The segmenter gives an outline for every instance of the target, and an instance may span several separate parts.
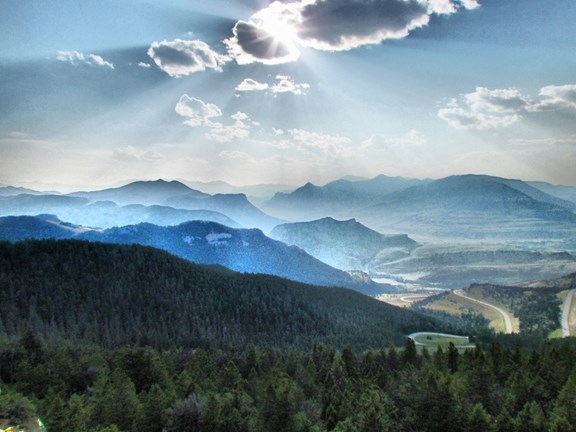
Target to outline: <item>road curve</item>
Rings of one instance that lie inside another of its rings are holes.
[[[505,325],[505,329],[506,327],[505,333],[509,334],[513,332],[513,328],[512,321],[508,313],[502,309],[498,307],[483,301],[478,300],[474,298],[464,295],[462,288],[458,290],[454,290],[453,293],[468,300],[478,303],[496,310],[501,314],[504,319]]]
[[[569,319],[570,311],[574,296],[576,292],[576,289],[571,289],[568,293],[563,305],[562,320],[562,327],[563,337],[567,337],[570,336]]]

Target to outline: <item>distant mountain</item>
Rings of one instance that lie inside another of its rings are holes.
[[[347,289],[315,287],[264,275],[244,275],[196,265],[155,249],[134,245],[115,245],[65,240],[53,241],[44,240],[18,243],[0,243],[0,266],[3,282],[0,286],[0,326],[5,334],[15,335],[31,329],[49,339],[83,341],[110,347],[128,344],[143,344],[161,348],[244,347],[249,344],[278,347],[309,347],[318,343],[330,344],[340,348],[350,346],[360,350],[385,346],[391,341],[402,343],[406,334],[420,330],[435,331],[450,330],[438,321],[411,311],[394,307]]]
[[[294,186],[279,184],[262,184],[239,186],[232,185],[226,182],[222,181],[203,182],[195,181],[182,180],[183,183],[194,189],[211,195],[218,194],[245,194],[250,200],[255,199],[259,200],[264,199],[270,199],[276,192],[290,192],[294,190]]]
[[[272,217],[264,213],[247,200],[244,194],[223,194],[211,195],[192,189],[178,181],[171,181],[157,180],[155,181],[139,181],[117,188],[91,192],[77,192],[69,195],[84,198],[94,201],[111,201],[121,206],[130,205],[143,205],[150,206],[155,205],[172,207],[176,209],[191,210],[207,210],[221,213],[236,221],[246,228],[258,228],[268,231],[283,221]],[[134,223],[147,221],[145,218]]]
[[[267,203],[262,207],[269,213],[292,219],[305,219],[329,216],[336,217],[353,217],[356,209],[376,203],[389,193],[403,190],[412,186],[427,183],[425,180],[410,179],[380,175],[372,179],[365,180],[361,179],[342,179],[329,183],[324,186],[318,186],[308,183],[290,193],[278,193]]]
[[[389,194],[377,204],[361,211],[358,215],[359,221],[374,229],[406,233],[416,237],[440,240],[455,239],[474,241],[567,241],[571,244],[575,243],[572,234],[576,228],[576,214],[564,205],[559,205],[557,199],[518,181],[511,181],[494,177],[473,175],[449,177]]]
[[[572,211],[576,210],[576,203],[566,199],[562,199],[555,195],[544,191],[540,188],[536,187],[529,183],[524,182],[520,180],[501,179],[496,177],[488,177],[490,178],[512,187],[534,199],[542,202],[565,208]],[[576,196],[576,188],[574,188],[575,194]]]
[[[68,195],[79,197],[86,198],[93,202],[98,201],[112,201],[119,205],[137,204],[148,205],[155,205],[162,204],[169,198],[180,195],[192,195],[198,198],[206,197],[210,195],[192,189],[180,182],[176,181],[171,181],[158,180],[154,181],[136,181],[121,187],[89,192],[75,192]]]
[[[267,232],[277,225],[285,221],[270,216],[263,212],[248,201],[247,197],[243,194],[219,194],[211,196],[198,197],[194,194],[186,194],[172,197],[166,200],[164,204],[181,209],[205,209],[219,212],[225,214],[237,221],[245,227],[251,227],[259,228]]]
[[[561,199],[576,203],[576,186],[555,185],[544,182],[526,182],[531,186],[540,190],[548,194],[556,197]]]
[[[15,242],[33,238],[38,239],[69,239],[87,230],[80,226],[60,221],[59,219],[52,215],[40,215],[38,216],[16,216],[0,217],[0,239]]]
[[[348,287],[371,295],[393,290],[390,286],[356,278],[343,271],[334,268],[314,258],[299,248],[285,244],[267,237],[258,229],[234,229],[214,222],[197,221],[187,222],[177,226],[161,227],[156,225],[145,223],[98,231],[75,232],[45,221],[33,222],[27,216],[18,218],[0,218],[0,239],[13,241],[28,238],[70,238],[110,243],[129,244],[139,244],[159,248],[196,263],[221,265],[236,271],[251,273],[263,273],[280,276],[297,281],[319,285]]]
[[[44,195],[20,194],[13,196],[0,196],[0,215],[4,216],[11,215],[37,214],[44,213],[48,213],[59,214],[60,212],[84,206],[91,202],[85,198],[51,194]]]
[[[41,192],[34,190],[26,188],[20,187],[6,186],[2,186],[0,189],[0,196],[13,196],[22,194],[39,195],[52,194],[56,194],[53,192]]]
[[[281,241],[287,244],[298,246],[313,256],[330,265],[343,270],[359,270],[370,271],[374,263],[395,261],[408,256],[419,244],[405,235],[394,235],[386,236],[370,229],[359,223],[354,219],[343,221],[338,221],[332,218],[324,218],[316,221],[284,224],[278,226],[270,233],[270,237]]]
[[[25,194],[11,197],[0,197],[0,216],[51,214],[57,215],[61,219],[75,224],[92,227],[106,228],[145,222],[161,225],[176,225],[191,220],[205,220],[217,222],[233,227],[240,227],[237,222],[218,212],[207,210],[185,210],[162,206],[127,205],[121,207],[110,201],[91,202],[86,198],[56,195],[29,195]]]

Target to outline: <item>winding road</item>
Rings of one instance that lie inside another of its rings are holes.
[[[574,296],[576,292],[576,289],[571,289],[568,293],[563,305],[562,320],[562,327],[563,337],[567,337],[570,336],[569,317],[572,304]]]
[[[465,295],[462,289],[454,290],[453,293],[468,300],[478,303],[496,310],[501,314],[504,320],[505,324],[505,333],[509,334],[513,332],[513,328],[512,321],[509,314],[504,310],[498,307],[483,301],[478,300],[469,296]]]

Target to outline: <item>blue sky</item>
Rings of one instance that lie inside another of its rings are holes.
[[[453,174],[479,173],[576,185],[576,2],[569,0],[304,0],[277,2],[262,0],[169,1],[147,0],[0,0],[0,183],[22,185],[38,184],[65,189],[115,184],[132,179],[179,178],[204,181],[223,180],[236,184],[275,183],[299,185],[309,181],[321,184],[346,175],[371,177],[379,174],[437,178]]]

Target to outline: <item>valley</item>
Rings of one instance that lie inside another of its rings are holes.
[[[136,181],[120,187],[94,191],[63,194],[11,187],[0,188],[0,238],[13,241],[29,238],[84,238],[96,241],[131,242],[158,247],[199,263],[224,265],[238,271],[275,274],[303,282],[352,287],[369,294],[427,289],[459,289],[474,283],[515,284],[522,281],[551,279],[576,271],[576,202],[570,200],[569,187],[479,175],[452,176],[436,180],[420,180],[380,175],[371,179],[342,179],[320,187],[310,183],[291,191],[282,185],[251,186],[244,189],[224,184],[206,184],[190,181]],[[224,234],[235,240],[191,244],[191,238]],[[200,234],[195,234],[190,221],[207,221]],[[25,215],[37,217],[47,223],[8,219]],[[245,193],[257,194],[258,207],[250,202]],[[205,187],[205,191],[193,189],[186,184]]]

